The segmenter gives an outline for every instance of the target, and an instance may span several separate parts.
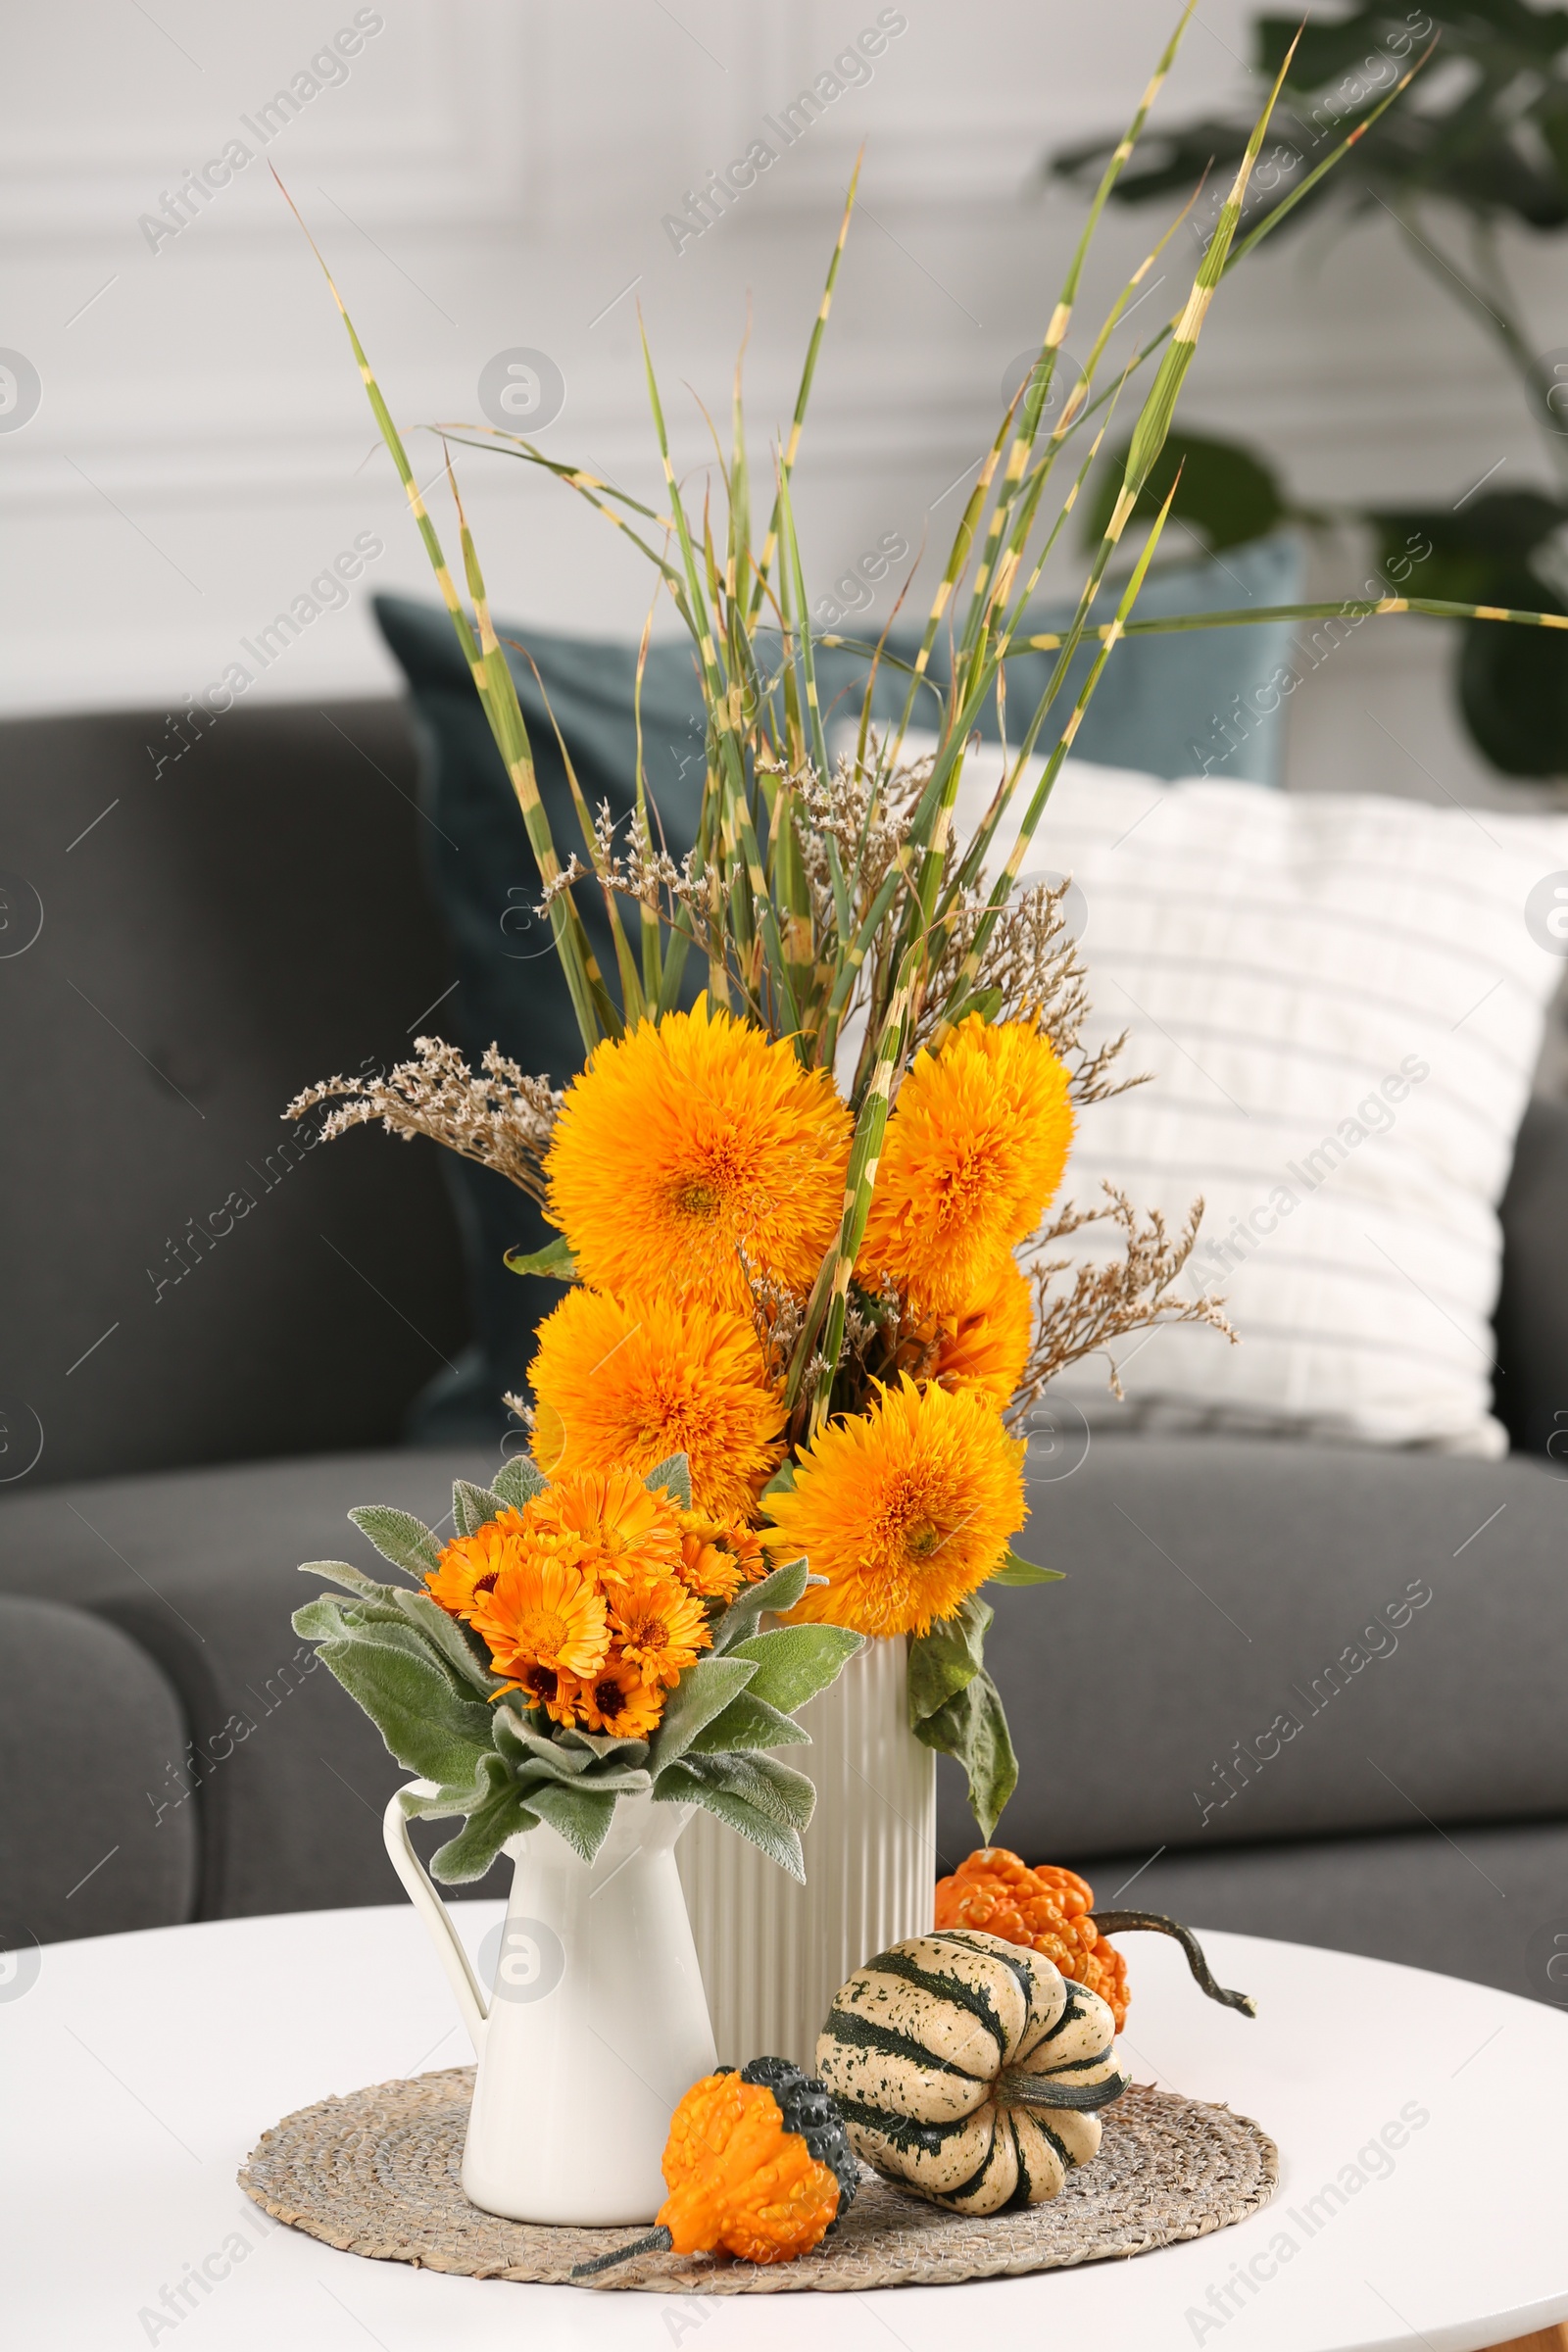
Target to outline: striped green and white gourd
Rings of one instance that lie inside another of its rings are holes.
[[[880,2173],[954,2210],[981,2216],[1057,2195],[1070,2170],[1093,2159],[1101,2144],[1101,2110],[1129,2087],[1114,2051],[1113,2014],[1101,1996],[1065,1979],[1046,1956],[982,1932],[953,1929],[911,1938],[869,1960],[837,1993],[816,2045],[816,2072],[839,2103],[855,2152]]]

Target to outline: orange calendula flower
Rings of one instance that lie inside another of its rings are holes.
[[[760,1580],[769,1569],[759,1533],[748,1526],[735,1527],[693,1511],[680,1513],[681,1561],[677,1571],[683,1583],[700,1597],[728,1603],[743,1585]]]
[[[780,1458],[783,1407],[778,1388],[769,1381],[750,1317],[697,1300],[630,1296],[623,1301],[600,1292],[575,1288],[541,1325],[529,1374],[535,1399],[533,1457],[550,1479],[617,1466],[642,1475],[666,1456],[683,1451],[689,1459],[694,1503],[706,1512],[744,1518]]]
[[[711,1646],[711,1630],[701,1602],[675,1576],[648,1578],[612,1579],[607,1582],[611,1625],[618,1653],[650,1683],[673,1686],[683,1672],[695,1662],[699,1650]]]
[[[958,1025],[938,1054],[919,1053],[903,1083],[887,1127],[858,1264],[869,1285],[886,1272],[925,1312],[961,1312],[1001,1257],[1033,1231],[1061,1178],[1074,1128],[1067,1070],[1047,1039],[1033,1023],[987,1024],[977,1013]]]
[[[510,1508],[469,1536],[457,1538],[442,1548],[437,1568],[426,1573],[425,1586],[431,1596],[455,1618],[470,1619],[478,1599],[491,1591],[502,1569],[515,1553],[517,1537],[522,1525],[520,1513]]]
[[[949,1389],[970,1389],[1001,1410],[1008,1405],[1021,1380],[1033,1339],[1034,1315],[1031,1287],[1010,1254],[1004,1256],[962,1309],[940,1317],[937,1349],[927,1377]]]
[[[577,1700],[579,1720],[593,1733],[627,1738],[648,1739],[662,1716],[664,1700],[663,1686],[644,1682],[640,1665],[612,1651],[607,1662],[582,1684]]]
[[[611,1645],[606,1599],[575,1564],[518,1544],[516,1557],[503,1567],[492,1589],[477,1600],[471,1621],[490,1648],[496,1672],[507,1679],[506,1688],[523,1689],[559,1722],[571,1722],[576,1684],[594,1674],[604,1663]]]
[[[774,1041],[702,998],[690,1013],[678,1012],[600,1044],[566,1093],[547,1155],[551,1218],[568,1237],[581,1280],[615,1294],[645,1288],[654,1267],[661,1285],[729,1303],[749,1315],[752,1301],[737,1254],[742,1250],[756,1272],[797,1290],[809,1286],[839,1225],[852,1133],[851,1116],[826,1073],[804,1069],[789,1044]]]
[[[635,1472],[616,1466],[606,1470],[583,1470],[557,1479],[546,1492],[531,1498],[520,1520],[524,1533],[574,1547],[584,1572],[596,1578],[636,1569],[656,1573],[676,1573],[680,1559],[680,1515],[664,1491],[651,1492]]]
[[[827,1578],[826,1587],[808,1587],[793,1619],[834,1623],[872,1636],[927,1632],[933,1620],[945,1618],[999,1566],[1010,1539],[1026,1518],[1022,1478],[1023,1443],[1010,1439],[995,1409],[978,1395],[931,1386],[920,1391],[906,1375],[897,1389],[882,1389],[867,1413],[827,1423],[797,1463],[793,1491],[769,1498],[774,1528],[763,1535],[769,1549],[790,1559],[804,1553],[813,1574]]]

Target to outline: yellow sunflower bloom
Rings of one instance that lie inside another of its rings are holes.
[[[1026,1515],[1022,1477],[1023,1444],[1009,1438],[996,1410],[974,1393],[916,1387],[906,1375],[899,1388],[882,1389],[867,1413],[827,1423],[798,1463],[793,1491],[770,1498],[774,1528],[763,1535],[769,1549],[787,1559],[806,1553],[812,1573],[827,1578],[826,1587],[808,1587],[793,1619],[834,1623],[874,1637],[927,1632],[933,1620],[947,1617],[993,1572]]]
[[[581,1280],[613,1293],[644,1288],[654,1267],[662,1284],[751,1310],[738,1253],[743,1249],[755,1272],[798,1291],[809,1286],[839,1225],[852,1133],[852,1120],[826,1073],[804,1069],[790,1047],[700,1000],[692,1011],[638,1025],[621,1039],[602,1042],[565,1095],[547,1157],[551,1218],[568,1237]]]
[[[684,1452],[689,1458],[695,1505],[719,1516],[745,1518],[781,1456],[782,1400],[768,1377],[750,1317],[694,1300],[629,1297],[624,1302],[599,1292],[575,1288],[541,1325],[529,1374],[535,1399],[533,1457],[549,1478],[616,1467],[643,1474],[671,1453]]]
[[[573,1546],[585,1574],[597,1580],[607,1573],[642,1569],[655,1573],[675,1573],[679,1567],[681,1517],[664,1491],[650,1492],[636,1472],[619,1466],[602,1470],[586,1470],[560,1477],[525,1506],[520,1523],[525,1533]]]
[[[674,1685],[685,1670],[695,1662],[699,1650],[711,1646],[711,1630],[701,1602],[676,1577],[634,1577],[609,1581],[610,1620],[618,1653],[651,1684]]]
[[[858,1264],[869,1285],[887,1272],[923,1312],[961,1311],[1000,1257],[1033,1231],[1061,1179],[1074,1129],[1067,1071],[1046,1037],[1032,1023],[986,1024],[977,1013],[958,1025],[938,1054],[918,1054],[903,1083],[887,1127]]]
[[[662,1717],[665,1694],[662,1685],[644,1683],[640,1665],[612,1652],[602,1667],[581,1686],[577,1703],[579,1719],[590,1732],[617,1737],[648,1739]]]
[[[962,1310],[940,1318],[936,1353],[927,1377],[948,1389],[971,1389],[1000,1411],[1008,1405],[1020,1382],[1033,1341],[1034,1311],[1032,1288],[1010,1255],[1004,1256]]]
[[[687,1588],[702,1598],[721,1600],[726,1606],[743,1585],[757,1581],[768,1572],[768,1564],[758,1531],[746,1526],[735,1527],[693,1511],[680,1513],[680,1540],[681,1559],[676,1571]]]
[[[507,1679],[505,1688],[525,1690],[531,1703],[542,1704],[557,1722],[572,1722],[577,1684],[594,1674],[604,1663],[611,1645],[606,1599],[575,1564],[519,1543],[515,1556],[503,1567],[492,1589],[477,1598],[471,1623],[489,1646],[496,1672]]]
[[[520,1513],[510,1508],[469,1536],[457,1538],[442,1548],[437,1568],[427,1572],[424,1582],[431,1597],[456,1618],[470,1619],[477,1599],[491,1591],[502,1568],[515,1555],[517,1538],[522,1526]]]

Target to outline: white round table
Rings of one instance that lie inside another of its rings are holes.
[[[1256,1994],[1254,2023],[1202,1999],[1174,1947],[1149,1935],[1128,1938],[1135,1997],[1122,2048],[1134,2078],[1231,2105],[1260,2121],[1282,2149],[1282,2183],[1273,2204],[1237,2228],[1130,2261],[955,2287],[702,2300],[469,2280],[341,2254],[262,2215],[235,2185],[235,2171],[266,2126],[328,2094],[468,2060],[437,1961],[411,1910],[397,1907],[269,1917],[50,1945],[0,1979],[0,2113],[4,2116],[0,2287],[7,2341],[33,2352],[102,2352],[177,2343],[178,2352],[413,2352],[416,2349],[659,2352],[695,2340],[707,2352],[795,2352],[808,2329],[813,2352],[947,2352],[963,2345],[1222,2346],[1222,2352],[1476,2352],[1568,2316],[1568,2016],[1491,1989],[1345,1955],[1219,1934],[1204,1939],[1219,1980]],[[453,1906],[475,1955],[499,1904]]]

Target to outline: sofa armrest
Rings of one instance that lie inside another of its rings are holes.
[[[1516,1450],[1550,1456],[1568,1476],[1568,1249],[1565,1245],[1564,1212],[1568,1205],[1568,1104],[1539,1097],[1531,1102],[1520,1131],[1513,1167],[1500,1210],[1504,1241],[1500,1294],[1494,1321],[1497,1344],[1494,1407]]]

